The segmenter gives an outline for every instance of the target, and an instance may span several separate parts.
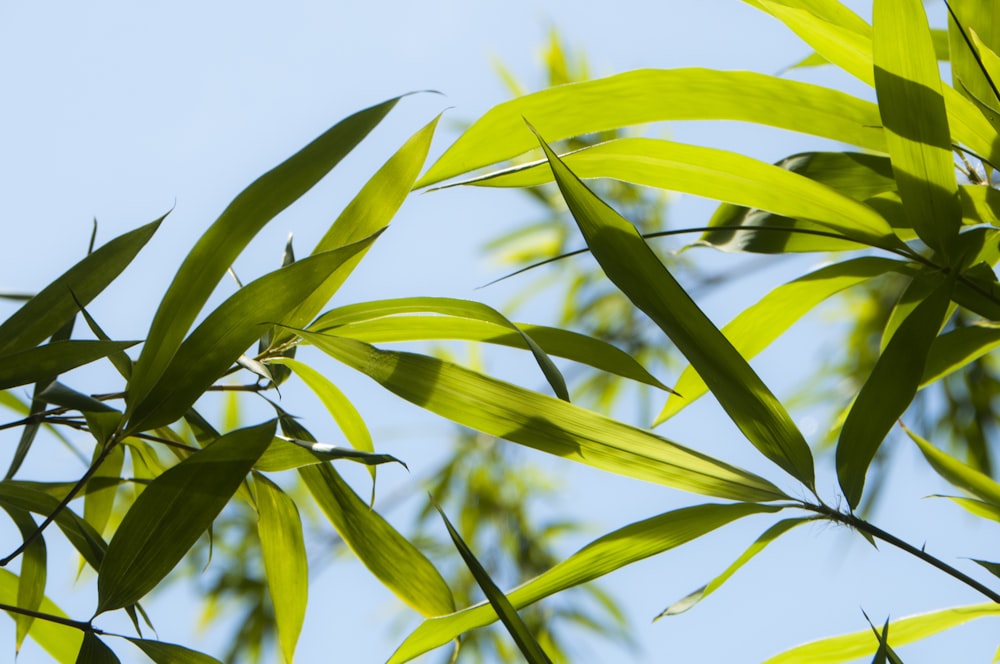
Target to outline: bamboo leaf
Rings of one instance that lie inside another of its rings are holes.
[[[129,387],[129,400],[133,407],[142,402],[157,383],[177,352],[188,330],[221,278],[250,241],[268,222],[312,188],[350,152],[394,107],[399,98],[394,98],[356,113],[338,123],[294,155],[257,179],[236,197],[202,236],[185,259],[157,309],[142,352],[134,368]]]
[[[47,548],[43,537],[36,537],[26,547],[20,558],[21,564],[17,585],[16,602],[12,603],[18,607],[34,611],[39,611],[45,596],[47,570]],[[35,536],[37,525],[27,510],[4,506],[5,510],[17,526],[23,541]],[[15,613],[10,613],[16,622],[15,652],[19,654],[24,640],[35,621],[33,616]]]
[[[935,55],[926,17],[921,0],[876,0],[873,11],[873,45],[875,86],[894,174],[906,213],[920,237],[933,249],[943,254],[950,264],[955,259],[954,251],[961,219],[957,185],[951,150],[951,134]]]
[[[612,178],[636,184],[677,191],[768,211],[784,216],[805,219],[863,244],[888,247],[900,247],[889,224],[871,208],[823,184],[785,168],[732,152],[647,138],[623,138],[605,142],[565,155],[561,160],[580,178]],[[510,187],[530,187],[552,181],[555,176],[543,160],[458,183]]]
[[[991,505],[1000,510],[1000,485],[989,476],[940,450],[904,426],[904,430],[911,439],[916,444],[927,461],[940,476],[953,485]]]
[[[586,409],[494,379],[432,357],[379,349],[359,341],[301,331],[304,339],[336,359],[369,376],[400,397],[460,424],[514,442],[607,471],[684,490],[734,500],[767,501],[787,498],[774,485],[759,477],[645,431],[604,417]]]
[[[981,566],[995,576],[1000,578],[1000,563],[993,562],[982,560],[976,559],[972,559],[973,561]]]
[[[510,603],[519,609],[566,589],[591,581],[625,566],[684,544],[745,516],[780,511],[779,507],[742,503],[732,504],[708,504],[684,508],[634,523],[597,539],[541,575],[507,593]],[[497,621],[497,615],[490,603],[481,603],[455,613],[426,620],[406,638],[390,659],[388,664],[400,664],[445,644],[469,630]]]
[[[610,280],[662,329],[696,369],[734,422],[760,452],[811,489],[814,484],[813,460],[808,445],[785,409],[733,346],[705,315],[662,264],[633,226],[591,192],[562,162],[539,135],[539,141],[545,152],[560,189],[591,251]]]
[[[0,325],[0,355],[32,348],[54,334],[77,314],[79,305],[88,303],[121,274],[159,227],[165,215],[160,219],[118,237],[88,255],[32,298]]]
[[[902,415],[916,394],[931,345],[941,327],[948,309],[953,282],[948,279],[939,284],[922,303],[918,305],[899,327],[887,345],[861,390],[843,425],[837,446],[836,459],[838,479],[851,508],[857,507],[862,496],[867,470],[878,448],[896,420]]]
[[[693,68],[669,70],[643,69],[595,80],[558,86],[500,104],[481,117],[452,145],[415,185],[420,188],[518,156],[538,146],[523,130],[523,118],[528,118],[542,134],[553,140],[645,123],[673,120],[707,120],[720,119],[752,122],[829,138],[873,151],[886,150],[876,105],[831,89],[749,72],[727,72]]]
[[[407,604],[425,617],[450,613],[455,610],[454,600],[446,583],[432,563],[378,514],[359,498],[328,463],[299,469],[299,473],[314,499],[334,527],[355,554],[381,582]]]
[[[772,542],[794,527],[813,520],[812,518],[785,519],[768,528],[753,544],[719,575],[703,586],[668,607],[654,618],[654,622],[661,618],[679,614],[688,610],[711,594],[725,583],[731,576]]]
[[[71,627],[49,621],[38,620],[32,625],[29,637],[44,649],[58,664],[71,664],[75,662],[83,640],[82,632]],[[17,606],[20,583],[18,576],[5,569],[0,569],[0,603]],[[43,597],[39,608],[41,612],[67,619],[66,614],[47,597]]]
[[[396,300],[388,300],[351,305],[332,310],[321,317],[309,328],[315,332],[329,332],[338,336],[356,339],[370,343],[434,340],[478,341],[524,349],[530,349],[521,332],[512,332],[505,326],[477,319],[435,315],[392,315]],[[640,382],[670,392],[670,388],[646,371],[631,355],[604,341],[582,334],[556,328],[519,323],[513,323],[548,355],[572,360],[606,372]],[[365,317],[355,316],[357,308],[365,309]]]
[[[144,639],[124,637],[130,642],[137,647],[156,664],[220,664],[219,660],[206,654],[188,649],[180,645]]]
[[[96,614],[134,604],[153,588],[176,565],[213,521],[240,486],[245,477],[273,437],[275,422],[270,422],[229,433],[167,470],[148,485],[126,514],[108,546],[98,577],[98,606]]]
[[[946,498],[958,505],[972,514],[978,517],[992,520],[1000,523],[1000,506],[984,501],[968,498],[936,494],[932,494],[931,497]]]
[[[721,330],[742,357],[748,360],[756,356],[807,313],[834,294],[887,273],[908,271],[908,264],[876,257],[862,257],[827,266],[778,287],[741,313]],[[676,388],[683,398],[672,394],[652,426],[665,421],[706,393],[707,387],[693,366],[689,365],[683,371],[676,384]]]
[[[254,473],[254,485],[256,489],[258,516],[258,530],[269,592],[274,608],[280,646],[285,663],[292,664],[297,642],[304,622],[308,593],[308,566],[300,516],[294,502],[279,487],[262,475]]]
[[[120,661],[112,650],[97,636],[92,632],[89,631],[84,633],[82,644],[76,660],[76,664],[120,664]]]
[[[920,384],[923,387],[937,381],[975,361],[1000,346],[1000,328],[983,325],[975,325],[955,329],[937,337],[931,345]]]
[[[98,533],[104,534],[113,508],[124,460],[124,446],[116,445],[108,452],[100,466],[88,482],[89,488],[84,497],[84,520],[93,526]],[[98,456],[103,448],[103,444],[95,447],[93,463],[98,460]]]
[[[1000,49],[1000,30],[996,20],[1000,7],[1000,3],[995,0],[950,0],[949,4],[950,8],[962,23],[962,31],[955,23],[954,16],[949,15],[948,28],[948,35],[950,42],[952,78],[954,88],[967,92],[967,96],[981,100],[996,99],[995,92],[976,57],[977,53],[971,49],[966,37],[972,41],[974,46],[978,46],[974,33],[984,45],[995,51]],[[993,74],[993,82],[998,83],[997,76]]]
[[[765,664],[836,664],[871,655],[872,637],[870,628],[854,633],[822,639],[792,649],[766,660]],[[891,622],[894,643],[899,647],[928,637],[979,617],[1000,616],[1000,605],[993,603],[951,608],[903,618]]]
[[[288,438],[276,438],[255,465],[255,469],[265,472],[277,472],[321,463],[325,461],[345,459],[372,466],[388,463],[398,463],[406,467],[404,463],[392,455],[366,452],[324,443]]]
[[[551,664],[550,659],[508,599],[494,582],[450,522],[441,508],[435,504],[435,507],[441,516],[452,540],[477,583],[486,596],[488,601],[507,630],[514,640],[519,650],[529,664]]]
[[[1,358],[0,367],[0,390],[35,382],[57,375],[92,362],[135,345],[138,342],[115,342],[79,340],[77,341],[56,341],[37,347],[12,353]]]
[[[376,238],[369,238],[342,248],[302,260],[268,274],[240,289],[208,316],[181,345],[156,383],[141,401],[134,401],[135,394],[129,391],[129,410],[132,414],[127,430],[131,432],[156,428],[179,419],[215,380],[219,378],[251,344],[259,338],[265,325],[282,322],[291,310],[318,287],[330,273],[359,251],[363,251]]]

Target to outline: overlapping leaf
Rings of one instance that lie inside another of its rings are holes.
[[[938,474],[950,483],[977,498],[990,505],[995,509],[1000,510],[1000,484],[984,473],[962,462],[936,447],[904,426],[907,434],[918,447],[925,458]]]
[[[124,342],[79,340],[81,341],[57,341],[37,347],[12,353],[0,358],[0,390],[40,381],[84,365],[135,345],[138,342]]]
[[[730,343],[686,293],[646,244],[635,228],[589,190],[539,137],[559,187],[591,251],[610,280],[661,328],[693,365],[734,422],[758,450],[797,479],[812,488],[814,481],[813,459],[808,445],[782,405]]]
[[[68,626],[49,621],[38,620],[33,623],[29,636],[37,643],[59,664],[75,664],[84,636],[81,631]],[[5,569],[0,569],[0,603],[14,606],[18,606],[19,582],[18,576]],[[43,597],[38,609],[44,613],[62,618],[67,618],[66,614],[47,597]]]

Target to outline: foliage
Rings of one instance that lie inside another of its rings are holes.
[[[643,70],[558,86],[499,105],[478,120],[421,176],[437,119],[417,131],[366,184],[307,257],[258,277],[207,312],[205,306],[236,258],[271,219],[315,185],[397,105],[394,98],[343,120],[240,193],[194,245],[161,301],[137,358],[125,353],[135,342],[113,341],[86,309],[152,239],[160,220],[98,247],[0,324],[2,402],[22,415],[3,429],[22,432],[0,498],[23,540],[0,564],[19,563],[19,573],[0,574],[1,605],[17,622],[16,648],[30,635],[60,662],[118,661],[109,634],[93,623],[102,613],[124,611],[139,630],[142,601],[228,513],[254,513],[259,550],[255,589],[270,596],[279,651],[290,662],[302,627],[309,573],[301,513],[319,511],[375,577],[424,619],[390,658],[402,663],[500,618],[529,662],[555,657],[519,610],[754,514],[771,519],[766,531],[719,576],[663,612],[675,614],[706,598],[767,545],[799,524],[820,520],[846,525],[870,540],[895,546],[988,598],[989,603],[942,610],[791,650],[771,661],[841,661],[859,656],[896,661],[895,647],[974,618],[1000,615],[1000,591],[963,570],[995,572],[994,553],[976,551],[973,564],[946,562],[863,519],[858,508],[874,488],[868,471],[884,440],[922,389],[966,369],[996,347],[1000,291],[993,267],[1000,258],[995,164],[1000,164],[998,3],[955,2],[948,37],[953,85],[941,82],[937,60],[941,50],[918,0],[875,0],[872,26],[833,0],[752,0],[811,44],[819,57],[874,87],[876,103],[824,87],[759,74],[692,69]],[[479,186],[530,187],[553,182],[610,285],[651,321],[691,363],[655,423],[662,422],[709,390],[749,443],[776,467],[769,478],[571,402],[554,355],[657,388],[665,388],[638,361],[606,341],[566,330],[517,324],[484,304],[439,298],[413,298],[325,307],[386,227],[410,190],[454,179]],[[483,434],[597,468],[714,499],[634,522],[593,541],[505,594],[482,564],[474,541],[444,522],[487,601],[464,607],[435,564],[347,483],[335,467],[349,461],[375,466],[398,461],[376,451],[366,426],[345,396],[296,351],[308,347],[368,376],[401,398]],[[820,496],[813,451],[781,402],[747,363],[808,311],[837,293],[889,275],[895,301],[882,323],[878,352],[834,432],[833,460],[842,496]],[[720,331],[634,226],[579,178],[604,178],[723,200],[698,242],[725,249],[768,253],[831,252],[836,262],[777,288]],[[772,165],[728,151],[614,133],[595,143],[586,138],[644,122],[731,119],[801,132],[853,146],[853,150],[801,153]],[[318,442],[304,425],[270,400],[273,416],[249,426],[214,426],[199,413],[209,391],[267,394],[295,375],[326,404],[353,449]],[[380,347],[376,343],[466,339],[530,352],[548,388],[529,390],[440,357]],[[1000,488],[983,453],[973,465],[932,443],[915,427],[905,432],[936,473],[955,488],[954,502],[982,520],[1000,520]],[[96,576],[97,599],[91,618],[67,618],[45,594],[48,529],[54,522]],[[87,433],[89,468],[72,482],[33,482],[17,478],[24,458],[42,453],[41,426]],[[122,636],[154,661],[217,661],[179,645]],[[69,372],[105,358],[120,377],[86,393],[69,386],[86,374]],[[240,386],[221,381],[233,373],[250,377]],[[80,317],[94,339],[73,334]],[[506,165],[533,149],[540,159]],[[21,401],[17,388],[30,385],[30,399]],[[778,488],[794,482],[796,496]]]

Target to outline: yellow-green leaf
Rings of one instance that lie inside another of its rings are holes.
[[[991,505],[1000,510],[1000,484],[987,475],[940,450],[933,445],[904,426],[904,430],[918,447],[928,462],[940,476],[953,485]]]
[[[49,621],[37,620],[32,625],[29,637],[37,643],[59,664],[75,664],[83,639],[83,633],[75,628]],[[0,569],[0,603],[18,606],[19,580],[18,576],[5,569]],[[43,598],[38,608],[41,612],[67,619],[66,614],[47,597]]]

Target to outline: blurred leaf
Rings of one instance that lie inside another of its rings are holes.
[[[83,639],[82,632],[74,628],[49,621],[37,620],[32,624],[29,636],[49,654],[58,664],[72,664],[76,661]],[[0,603],[17,606],[20,583],[18,576],[5,569],[0,569]],[[46,597],[44,596],[38,609],[42,612],[63,618],[67,617],[63,611]]]
[[[1000,346],[1000,327],[973,325],[952,330],[937,337],[931,345],[920,383],[921,387],[937,381],[965,367]]]
[[[292,664],[297,643],[305,616],[308,593],[308,564],[299,514],[294,502],[279,487],[262,475],[254,473],[254,485],[256,489],[258,516],[258,530],[269,592],[274,607],[281,652],[287,664]]]
[[[87,631],[83,636],[83,641],[76,660],[76,664],[119,664],[120,661],[112,650],[97,636],[92,632]]]
[[[356,113],[341,121],[291,157],[263,175],[241,192],[202,236],[183,262],[157,310],[141,354],[135,365],[129,387],[130,411],[143,402],[171,363],[191,325],[220,280],[249,242],[268,222],[312,188],[378,124],[400,99],[394,98]]]
[[[426,557],[377,513],[363,502],[328,463],[301,468],[299,473],[314,499],[340,535],[356,555],[382,583],[408,605],[424,616],[448,614],[456,610],[450,590],[438,571]]]
[[[839,292],[873,278],[892,272],[906,272],[911,270],[906,263],[877,257],[861,257],[826,266],[776,288],[741,313],[723,328],[722,332],[744,359],[750,360],[766,348],[802,317],[822,302]],[[689,365],[684,369],[675,386],[682,397],[672,394],[652,426],[660,424],[671,417],[706,393],[707,387],[693,366]]]
[[[1000,485],[989,476],[965,464],[937,448],[904,426],[904,430],[918,447],[927,461],[939,475],[951,484],[990,504],[996,508],[1000,509]]]
[[[98,606],[96,614],[134,604],[157,585],[175,566],[210,525],[235,492],[273,437],[275,422],[270,422],[229,433],[167,470],[148,485],[126,514],[109,544],[98,578]]]
[[[629,525],[597,539],[541,575],[507,593],[510,603],[518,609],[561,591],[593,580],[632,563],[681,545],[736,520],[753,514],[778,512],[780,507],[742,503],[730,504],[707,504],[676,510]],[[390,664],[405,662],[447,643],[465,632],[497,621],[497,615],[490,603],[481,603],[453,614],[426,620],[406,638],[389,660]]]
[[[109,341],[55,341],[38,347],[11,353],[0,358],[0,389],[6,389],[52,377],[130,347],[139,342],[110,342]]]
[[[43,537],[35,537],[20,556],[20,565],[15,606],[33,611],[39,611],[45,596],[47,569],[47,548]],[[36,535],[37,525],[27,510],[20,509],[5,505],[4,509],[14,522],[20,532],[23,542]],[[24,641],[35,620],[33,616],[15,613],[10,613],[16,624],[15,652],[19,653]]]
[[[575,405],[515,386],[434,358],[414,354],[382,350],[358,341],[302,331],[303,338],[339,361],[366,374],[400,397],[462,425],[502,438],[607,471],[688,491],[736,500],[767,501],[787,498],[774,485],[760,477],[681,446],[643,430],[616,421]]]
[[[86,257],[32,298],[0,325],[0,355],[30,349],[55,333],[78,313],[79,304],[87,304],[117,278],[157,230],[165,215],[158,220],[117,237]]]
[[[200,652],[194,651],[176,644],[136,638],[123,637],[141,650],[156,664],[219,664],[219,660]]]
[[[908,407],[917,391],[931,345],[941,327],[950,302],[953,280],[947,279],[939,284],[929,296],[915,308],[899,327],[886,347],[858,395],[846,418],[837,444],[836,461],[839,483],[851,508],[856,508],[862,496],[867,471],[873,457],[894,423]]]
[[[638,124],[672,120],[706,120],[721,119],[753,122],[828,138],[875,151],[886,150],[876,105],[831,89],[744,71],[727,72],[693,68],[668,70],[636,70],[601,79],[551,88],[497,105],[473,124],[419,180],[415,187],[425,187],[519,155],[537,147],[537,143],[524,126],[525,117],[550,141]]]
[[[766,660],[763,664],[836,664],[871,655],[872,637],[870,628],[850,634],[826,638],[799,646]],[[986,616],[1000,616],[1000,605],[993,603],[951,608],[903,618],[891,622],[894,643],[899,647],[928,637],[974,619]]]
[[[559,187],[593,254],[610,280],[661,328],[693,365],[734,422],[758,450],[812,490],[814,484],[813,460],[809,447],[782,405],[724,336],[693,301],[649,248],[636,229],[589,190],[561,161],[539,135],[539,140],[547,156]]]
[[[375,238],[371,237],[351,245],[305,259],[266,275],[240,289],[209,315],[181,345],[156,383],[141,401],[135,401],[135,393],[129,392],[129,409],[132,415],[127,428],[129,432],[152,429],[179,419],[215,380],[219,378],[251,344],[260,337],[264,324],[282,322],[288,314],[302,299],[317,288],[330,273],[356,253],[365,249]]]
[[[255,465],[255,469],[265,472],[275,472],[299,468],[303,466],[319,464],[331,460],[344,459],[372,466],[388,463],[398,463],[406,467],[404,463],[392,455],[364,452],[353,449],[323,443],[293,439],[276,438]]]
[[[675,615],[685,612],[704,599],[724,584],[739,569],[768,545],[789,530],[804,523],[815,520],[811,518],[796,518],[783,520],[773,525],[760,536],[753,544],[719,575],[710,582],[669,606],[654,618],[654,622],[661,618]]]
[[[455,529],[439,506],[435,505],[445,524],[452,540],[470,571],[492,607],[514,641],[521,653],[530,664],[550,664],[551,661],[528,627],[521,618],[508,599],[497,586]]]
[[[992,503],[974,499],[961,497],[936,494],[932,494],[931,497],[946,498],[962,507],[975,516],[992,520],[1000,523],[1000,507]]]
[[[937,63],[923,6],[920,0],[875,0],[873,12],[873,42],[875,86],[894,174],[907,216],[925,243],[955,265],[954,249],[961,220],[948,119]]]

